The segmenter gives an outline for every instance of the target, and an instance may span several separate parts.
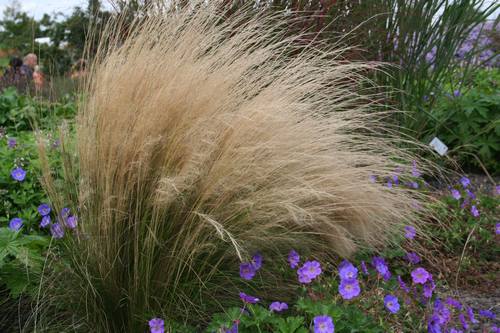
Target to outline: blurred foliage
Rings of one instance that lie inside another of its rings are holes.
[[[429,105],[428,109],[431,116],[429,125],[431,129],[429,139],[433,136],[439,136],[450,148],[449,155],[455,157],[464,169],[482,172],[477,156],[490,173],[500,174],[500,133],[500,69],[494,68],[492,69],[481,69],[474,72],[470,79],[463,82],[459,87],[449,84],[444,87],[446,93],[442,93],[437,96],[432,96],[428,101]]]

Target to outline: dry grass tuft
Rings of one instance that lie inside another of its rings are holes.
[[[411,219],[413,193],[402,188],[389,189],[369,181],[370,174],[389,175],[397,165],[407,165],[413,156],[394,146],[394,139],[380,121],[381,114],[369,112],[372,104],[358,93],[365,80],[361,73],[373,65],[348,63],[341,60],[341,51],[326,51],[298,42],[302,37],[280,39],[274,17],[250,18],[241,13],[224,22],[210,9],[182,10],[164,15],[154,15],[133,25],[127,36],[109,35],[100,50],[89,77],[87,98],[79,113],[77,128],[79,235],[72,244],[73,272],[84,295],[75,300],[91,325],[105,331],[142,332],[148,315],[158,315],[183,320],[203,317],[208,312],[220,309],[211,305],[238,298],[234,293],[238,286],[238,257],[244,259],[255,250],[263,252],[268,262],[294,247],[319,258],[335,255],[348,256],[361,244],[377,245]],[[272,290],[261,290],[261,296],[272,296]],[[120,31],[119,23],[107,32]],[[52,182],[47,172],[46,183]]]

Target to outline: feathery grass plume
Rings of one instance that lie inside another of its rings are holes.
[[[358,93],[364,80],[362,72],[373,65],[342,62],[341,51],[319,49],[299,42],[301,36],[281,39],[275,17],[247,17],[243,12],[225,21],[210,7],[202,7],[147,15],[130,25],[125,36],[119,22],[107,29],[107,40],[101,45],[90,73],[85,101],[79,111],[77,122],[77,181],[70,179],[79,195],[78,232],[66,240],[72,263],[69,275],[61,285],[72,289],[64,301],[96,331],[123,332],[144,331],[147,319],[156,316],[195,323],[203,322],[212,311],[220,311],[220,306],[239,302],[237,290],[244,285],[238,274],[238,262],[256,250],[264,254],[264,271],[270,271],[267,282],[281,278],[271,270],[277,258],[284,267],[286,255],[292,246],[319,259],[337,254],[347,256],[360,244],[377,245],[411,219],[414,193],[401,187],[391,189],[369,181],[371,175],[389,175],[397,165],[410,165],[411,154],[395,147],[390,129],[376,135],[383,127],[380,114],[369,112],[371,103]],[[263,285],[254,293],[264,298],[276,294],[277,283]],[[45,183],[51,184],[50,171],[45,170]]]

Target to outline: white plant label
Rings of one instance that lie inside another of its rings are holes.
[[[444,156],[448,150],[448,148],[441,140],[436,137],[434,137],[430,143],[429,145],[441,156]]]

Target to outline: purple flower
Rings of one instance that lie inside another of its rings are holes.
[[[60,139],[56,139],[52,144],[52,148],[54,149],[58,148],[61,144],[61,143]]]
[[[16,139],[14,138],[9,138],[8,141],[8,147],[12,149],[16,147],[17,143]]]
[[[479,315],[485,318],[489,319],[494,320],[496,316],[492,311],[488,310],[479,310]]]
[[[495,230],[495,234],[498,235],[500,234],[500,223],[496,223]]]
[[[463,333],[463,331],[455,329],[456,328],[451,328],[449,332],[450,333]]]
[[[23,225],[23,220],[20,218],[14,218],[10,220],[9,227],[12,231],[19,231]]]
[[[299,282],[304,283],[309,283],[314,279],[321,274],[322,271],[320,263],[316,261],[306,261],[302,267],[298,269],[297,273],[299,277]]]
[[[427,298],[431,298],[434,290],[435,288],[435,284],[433,280],[432,279],[432,275],[427,282],[423,285],[423,296]]]
[[[480,216],[480,212],[479,211],[475,205],[472,205],[471,208],[471,213],[475,218],[476,216],[476,218]]]
[[[421,260],[421,258],[414,252],[410,252],[406,254],[406,259],[412,264],[416,264],[420,262]]]
[[[53,238],[58,239],[62,238],[64,235],[64,230],[60,223],[55,223],[50,226],[50,230]]]
[[[429,279],[430,275],[424,268],[418,267],[420,268],[417,268],[411,272],[412,279],[414,284],[423,284]]]
[[[473,200],[476,199],[476,195],[471,191],[469,189],[465,189],[466,194],[469,198]]]
[[[361,261],[360,268],[361,266],[361,271],[362,271],[364,275],[368,275],[369,273],[366,265],[364,261]],[[496,225],[500,225],[500,223],[498,224]]]
[[[260,299],[246,294],[244,292],[240,292],[239,295],[241,300],[245,303],[254,304],[258,302],[259,302]]]
[[[495,325],[492,325],[490,328],[491,333],[500,333],[500,328]]]
[[[466,330],[470,327],[469,326],[467,322],[463,313],[460,313],[459,315],[459,319],[461,323],[463,329]]]
[[[393,314],[398,312],[400,308],[399,302],[397,297],[389,294],[384,297],[384,306]]]
[[[26,171],[19,167],[17,167],[11,171],[11,177],[15,180],[21,182],[25,179],[26,175]]]
[[[291,268],[294,269],[297,267],[300,261],[300,257],[298,253],[294,250],[291,250],[288,256],[288,261]]]
[[[439,322],[439,318],[435,315],[434,315],[429,319],[427,329],[428,327],[428,333],[442,333],[441,326]]]
[[[351,280],[341,280],[341,282],[338,288],[338,290],[344,300],[349,300],[359,295],[361,290],[358,282],[355,278]]]
[[[72,215],[67,218],[65,222],[66,226],[71,229],[75,229],[77,225],[77,217]]]
[[[238,333],[238,326],[239,322],[237,320],[230,329],[226,329],[225,328],[224,333]]]
[[[455,189],[452,189],[451,192],[453,198],[457,200],[459,200],[461,197],[461,195],[459,191]]]
[[[373,175],[371,175],[370,174],[369,179],[371,183],[376,183],[377,179],[377,176]]]
[[[405,226],[404,231],[405,229],[405,236],[408,240],[409,239],[413,240],[416,234],[416,229],[412,226]]]
[[[407,293],[411,292],[410,291],[410,290],[402,279],[398,274],[397,279],[399,283],[400,288]]]
[[[261,254],[259,253],[257,253],[252,257],[251,262],[251,263],[256,271],[260,269],[262,266],[262,261],[263,259]]]
[[[383,276],[387,276],[385,275],[390,274],[388,266],[385,261],[382,257],[373,257],[372,262],[372,264],[380,275]]]
[[[150,320],[149,321],[150,333],[164,333],[164,320],[159,318],[154,318]]]
[[[357,278],[358,270],[353,264],[346,260],[343,260],[338,269],[339,271],[339,275],[341,280],[348,280],[355,279]]]
[[[461,185],[462,183],[463,188],[468,188],[466,187],[470,185],[470,179],[464,176],[464,178],[463,176],[460,180]]]
[[[331,317],[326,315],[321,315],[323,316],[317,316],[313,318],[314,328],[314,333],[334,333],[335,326]]]
[[[50,214],[51,210],[50,206],[47,204],[42,204],[38,206],[38,211],[41,216],[46,216]]]
[[[435,316],[437,320],[440,325],[444,325],[450,321],[451,317],[451,313],[447,307],[442,303],[440,299],[436,299],[435,303],[434,304],[434,309],[433,316]]]
[[[462,308],[462,304],[457,300],[453,298],[449,297],[448,297],[446,301],[446,305],[447,304],[457,309],[457,310],[461,310]]]
[[[460,90],[454,90],[453,95],[455,97],[459,97],[461,95]]]
[[[468,307],[466,310],[467,314],[469,318],[469,321],[474,324],[480,323],[479,322],[479,321],[475,319],[474,313],[472,309],[473,308]]]
[[[419,177],[421,176],[421,172],[418,170],[417,166],[416,161],[413,161],[412,164],[412,170],[411,172],[413,177]]]
[[[246,262],[240,264],[240,277],[246,280],[250,280],[255,276],[256,272],[255,268],[254,267],[251,263],[246,263]]]
[[[417,182],[413,181],[412,181],[408,183],[408,187],[415,188],[413,189],[417,189],[419,188],[419,184]]]
[[[43,228],[47,226],[51,223],[51,219],[49,215],[45,216],[44,215],[40,223],[40,227]]]
[[[277,301],[270,303],[269,310],[272,311],[277,312],[281,312],[288,309],[288,307],[287,303]]]
[[[70,209],[68,208],[63,208],[60,213],[60,215],[63,219],[67,218],[70,214]]]
[[[500,195],[500,185],[496,185],[495,190],[496,195]]]

